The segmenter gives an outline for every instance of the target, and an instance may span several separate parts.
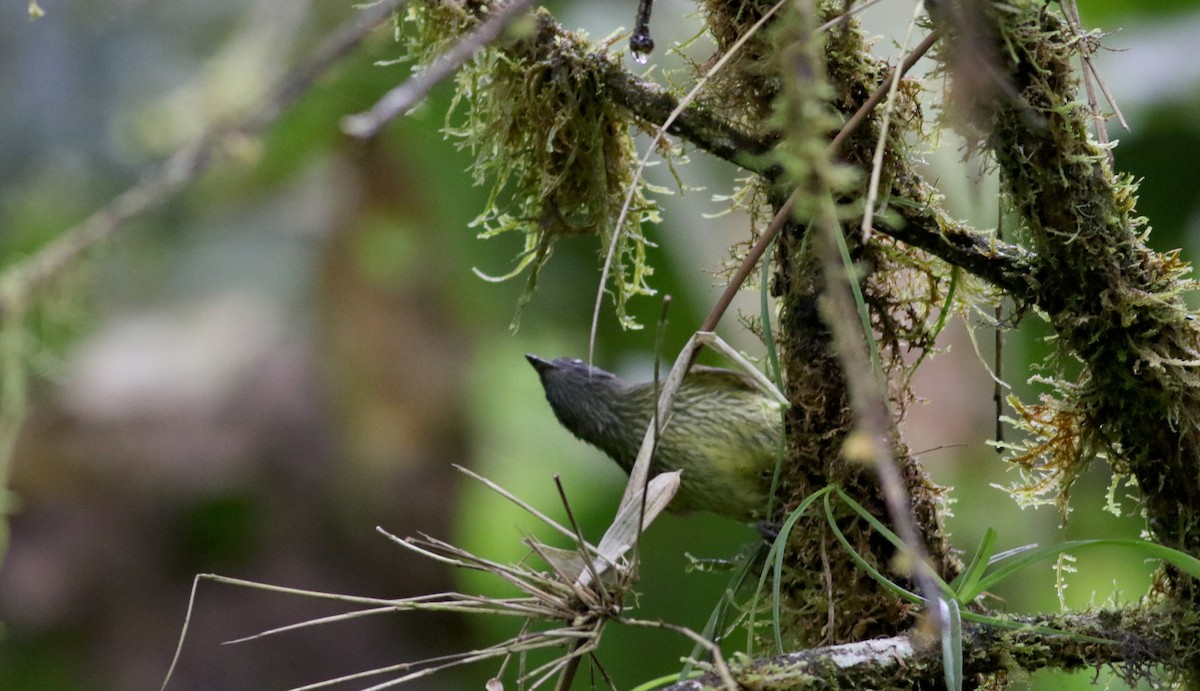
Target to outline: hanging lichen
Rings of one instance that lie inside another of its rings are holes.
[[[487,204],[472,223],[483,239],[514,231],[524,235],[524,246],[511,272],[489,280],[507,280],[529,269],[527,284],[517,308],[528,302],[556,241],[564,236],[593,235],[600,239],[600,257],[606,256],[615,238],[609,289],[613,296],[618,317],[625,328],[638,327],[625,311],[629,296],[653,294],[646,280],[652,273],[645,251],[651,244],[642,233],[642,224],[658,222],[657,206],[645,197],[646,183],[632,176],[638,162],[627,113],[608,99],[600,72],[608,58],[580,37],[558,30],[543,10],[506,41],[479,51],[457,74],[456,91],[443,131],[476,156],[470,168],[475,184],[491,186]],[[425,65],[478,21],[470,9],[455,3],[421,3],[408,9],[406,20],[412,27],[407,47]],[[634,189],[630,210],[617,227],[630,186]]]

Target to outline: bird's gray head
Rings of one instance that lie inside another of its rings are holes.
[[[627,385],[612,373],[590,365],[578,359],[564,358],[548,361],[527,353],[526,358],[538,373],[548,401],[561,424],[578,437],[607,450],[614,434],[622,432],[622,422],[629,423],[621,417],[628,402]]]

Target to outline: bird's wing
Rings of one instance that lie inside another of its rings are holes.
[[[692,367],[685,380],[692,384],[717,388],[738,387],[749,391],[760,392],[752,378],[747,375],[727,369],[697,365]]]

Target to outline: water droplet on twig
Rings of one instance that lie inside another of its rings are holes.
[[[649,56],[654,47],[654,42],[648,31],[643,32],[635,32],[630,39],[630,47],[633,59],[639,64],[646,64]]]

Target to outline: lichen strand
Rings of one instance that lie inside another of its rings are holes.
[[[598,55],[587,41],[556,26],[543,9],[520,37],[482,50],[457,74],[455,98],[447,116],[445,131],[476,156],[470,168],[476,184],[491,186],[488,204],[473,222],[484,238],[517,231],[526,237],[516,268],[503,279],[531,269],[521,305],[528,301],[556,240],[568,235],[594,235],[600,238],[600,257],[605,257],[614,233],[618,233],[609,288],[622,324],[627,328],[638,326],[625,312],[629,297],[653,293],[646,281],[652,272],[645,253],[651,244],[641,233],[642,224],[658,221],[657,206],[645,196],[646,182],[633,179],[637,158],[628,113],[605,95],[602,70],[609,58]],[[413,6],[406,17],[415,27],[409,48],[428,62],[454,37],[472,29],[477,20],[462,3],[428,2]],[[621,228],[616,227],[630,185],[636,186],[632,206]]]
[[[1079,430],[1075,464],[1082,464],[1104,451],[1118,472],[1131,471],[1143,489],[1148,526],[1158,542],[1200,555],[1200,519],[1194,507],[1200,468],[1200,328],[1188,313],[1180,294],[1195,288],[1188,276],[1190,269],[1175,253],[1158,253],[1145,246],[1144,220],[1134,214],[1135,186],[1130,178],[1114,175],[1103,152],[1088,136],[1088,108],[1074,100],[1077,84],[1071,65],[1075,50],[1069,28],[1040,1],[1010,2],[985,18],[1000,57],[996,72],[1005,84],[989,90],[991,98],[960,109],[971,117],[966,130],[984,133],[983,143],[993,152],[1000,169],[1004,189],[1023,219],[1039,263],[1035,276],[1039,295],[1066,356],[1081,359],[1085,370],[1076,382],[1055,388],[1060,400],[1052,406],[1060,420]],[[1192,578],[1173,579],[1178,593],[1193,603],[1200,602],[1200,588]],[[1060,462],[1052,468],[1068,481],[1080,472],[1061,454],[1051,454]],[[1058,439],[1048,450],[1067,448],[1061,438],[1072,430],[1043,427],[1042,439]]]
[[[842,445],[853,425],[843,374],[818,309],[821,280],[820,264],[806,243],[804,228],[795,224],[782,233],[774,289],[783,304],[780,333],[790,400],[784,503],[792,508],[810,493],[834,482],[876,515],[887,522],[883,501],[873,468],[842,459]],[[789,14],[776,31],[775,65],[786,78],[773,123],[783,132],[779,158],[789,184],[835,193],[851,215],[862,192],[864,177],[851,172],[869,160],[874,135],[869,133],[851,139],[842,158],[855,166],[835,166],[826,158],[829,135],[838,122],[833,109],[844,114],[859,107],[884,70],[870,61],[849,57],[864,52],[861,35],[855,26],[830,39],[824,56],[813,43],[811,31]],[[796,644],[807,646],[893,634],[912,623],[912,610],[879,586],[842,551],[817,508],[814,516],[803,518],[791,537],[783,606]],[[945,282],[924,255],[877,238],[864,247],[849,223],[845,225],[852,258],[864,273],[863,288],[891,381],[906,380],[902,356],[907,349],[931,347],[930,316],[944,299]],[[894,449],[930,551],[939,570],[952,578],[957,567],[940,526],[940,493],[921,472],[897,438]],[[890,573],[894,547],[849,510],[836,509],[839,527],[857,551],[884,573]],[[801,217],[811,216],[822,192],[801,197],[797,207]],[[892,392],[900,410],[910,394],[899,383]],[[829,14],[839,11],[840,3],[825,3]],[[908,123],[907,111],[892,122]],[[900,135],[893,135],[893,146],[899,146]]]

